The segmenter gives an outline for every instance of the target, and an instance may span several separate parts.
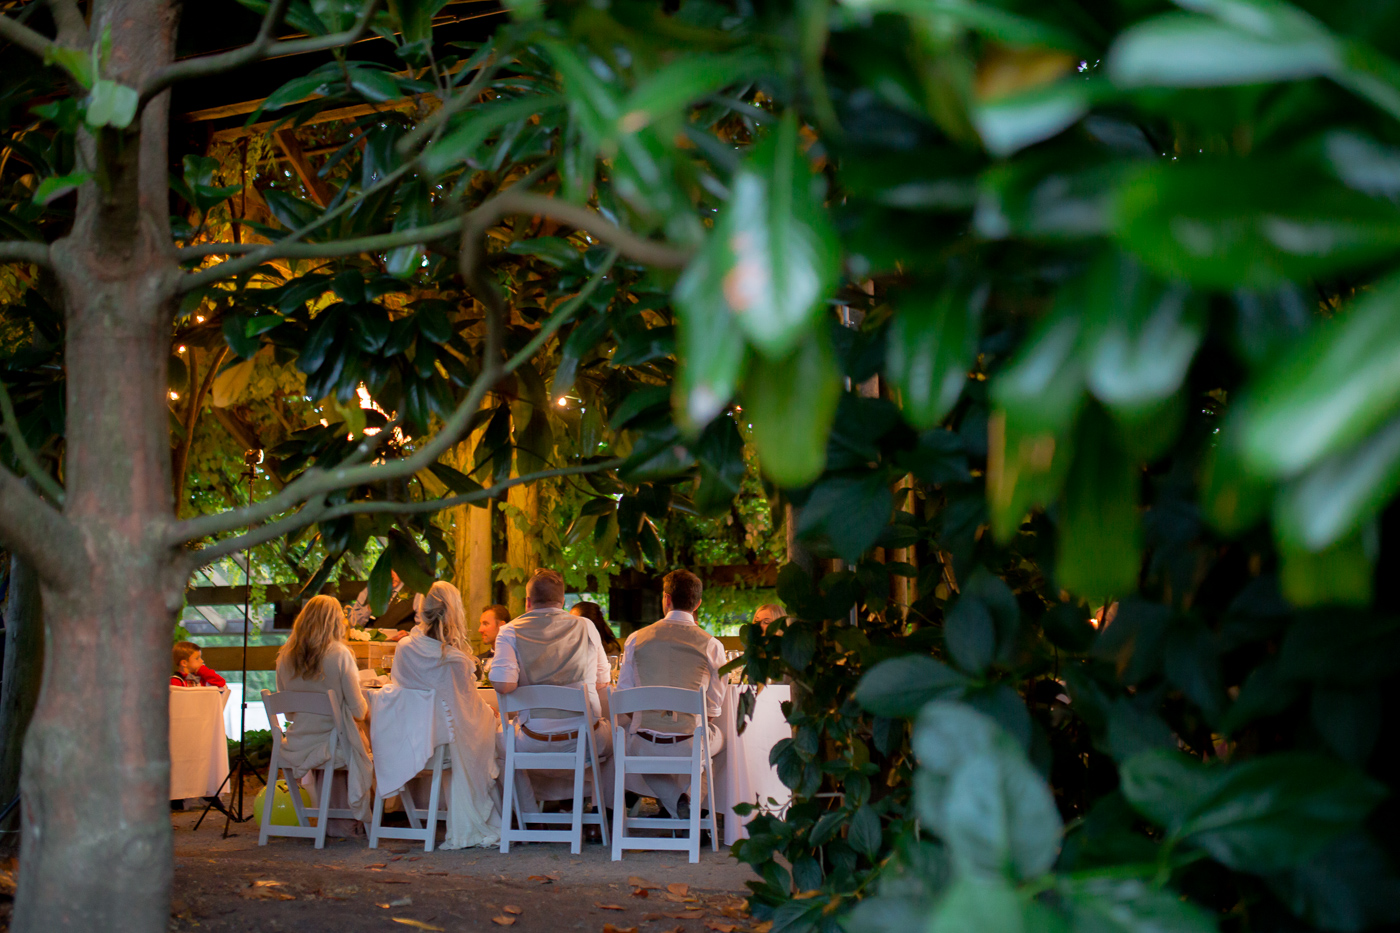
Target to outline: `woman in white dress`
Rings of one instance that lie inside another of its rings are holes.
[[[447,831],[443,849],[498,845],[500,838],[500,802],[496,753],[497,714],[480,698],[475,679],[476,661],[470,646],[464,609],[459,591],[449,583],[436,582],[424,598],[418,615],[420,623],[395,649],[392,674],[394,684],[410,689],[435,691],[439,703],[445,706],[451,731],[451,771]]]
[[[334,779],[331,807],[350,809],[362,823],[371,818],[373,776],[372,763],[360,726],[367,721],[368,707],[359,681],[355,659],[345,640],[346,620],[339,603],[331,596],[319,595],[312,598],[296,618],[290,636],[278,654],[276,669],[277,690],[325,694],[330,689],[339,706],[342,726],[335,748],[335,767],[348,769],[344,779],[338,772]],[[292,713],[283,739],[281,758],[301,778],[306,772],[323,766],[329,758],[329,740],[335,726],[331,717],[308,713]],[[331,821],[328,831],[337,836],[355,832],[354,825],[342,825],[344,821]],[[339,800],[341,780],[345,781],[346,801]]]

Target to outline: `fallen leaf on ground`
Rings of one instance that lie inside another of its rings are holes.
[[[638,887],[633,890],[631,894],[632,897],[643,898],[648,898],[649,894],[647,889],[643,887]]]
[[[686,895],[679,895],[672,892],[667,892],[665,896],[667,900],[676,903],[693,903],[697,901],[697,897]]]
[[[511,905],[506,905],[502,908],[505,913],[515,915],[519,915],[523,913],[523,909],[517,906]]]
[[[668,892],[680,896],[686,896],[689,892],[689,886],[685,883],[671,883],[666,886]]]
[[[387,867],[387,863],[376,863],[372,864],[369,864],[363,867],[371,870],[378,869],[383,869]]]
[[[250,887],[259,888],[283,886],[283,882],[275,880],[255,880]]]
[[[425,930],[442,932],[444,928],[426,923],[422,921],[406,918],[392,917],[393,922],[419,929]]]
[[[406,860],[411,861],[417,861],[422,859],[422,857],[420,856],[412,856],[414,857],[410,857]]]
[[[738,925],[714,920],[707,920],[704,925],[706,929],[720,933],[734,933],[739,929]]]
[[[603,929],[603,933],[637,933],[637,927],[627,927],[625,928],[617,927],[609,923],[604,925]]]
[[[426,871],[421,873],[425,875],[445,876],[449,875],[449,872],[445,871]]]
[[[390,862],[402,860],[404,856],[398,855],[399,856],[394,856],[387,861],[391,861]]]
[[[536,882],[543,884],[551,884],[555,879],[547,875],[533,875],[528,877],[527,881]]]
[[[637,876],[632,876],[628,878],[628,884],[635,887],[646,888],[659,888],[658,884],[646,880]]]
[[[606,904],[595,902],[594,907],[600,909],[621,911],[626,910],[622,905]]]
[[[773,926],[773,921],[764,921],[755,925],[751,929],[753,933],[770,933]]]
[[[699,919],[704,915],[704,911],[699,908],[680,912],[664,912],[660,915],[669,919],[680,919],[684,920],[693,919]]]
[[[406,896],[390,902],[388,906],[391,907],[399,907],[410,906],[413,902],[411,897]]]
[[[492,918],[492,922],[501,926],[508,926],[512,925],[516,922],[516,918],[504,915],[500,915]]]
[[[376,883],[385,884],[406,884],[410,883],[409,879],[393,878],[379,878],[375,879],[371,879]]]

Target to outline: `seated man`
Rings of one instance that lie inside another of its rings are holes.
[[[522,685],[584,686],[595,723],[594,743],[601,761],[611,756],[610,731],[600,699],[610,682],[610,666],[596,630],[590,622],[564,610],[565,588],[563,577],[554,570],[539,570],[526,584],[526,612],[501,628],[496,636],[490,674],[491,685],[501,694],[510,694]],[[515,745],[522,752],[572,752],[578,745],[580,718],[577,714],[559,710],[540,709],[519,714],[520,731]],[[534,812],[538,809],[529,772],[517,772],[515,785],[522,811]],[[504,744],[497,749],[503,757]],[[573,792],[570,778],[568,796]]]
[[[697,576],[686,570],[675,570],[664,578],[662,599],[663,619],[631,634],[625,642],[617,689],[650,686],[664,686],[705,690],[710,753],[713,758],[722,749],[723,737],[718,723],[724,696],[724,682],[718,670],[725,664],[725,651],[720,641],[697,626],[693,613],[701,604],[702,584]],[[643,711],[635,715],[628,738],[627,753],[645,756],[690,757],[697,717],[683,714]],[[689,777],[681,775],[629,775],[629,789],[655,796],[670,815],[684,818],[689,812],[680,799],[688,790]]]
[[[489,659],[493,657],[496,639],[502,627],[511,621],[508,607],[503,605],[495,604],[486,607],[481,614],[479,620],[479,633],[482,646],[482,650],[478,654],[478,659]]]
[[[391,571],[392,590],[389,603],[384,613],[376,617],[371,616],[368,587],[361,591],[355,602],[348,609],[349,625],[359,628],[374,627],[389,630],[397,629],[405,634],[416,625],[415,611],[417,607],[414,594],[406,590],[397,572]],[[393,641],[404,636],[395,636]]]

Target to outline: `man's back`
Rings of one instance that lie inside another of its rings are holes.
[[[582,684],[593,685],[608,678],[608,662],[592,624],[559,608],[540,608],[526,612],[501,629],[497,637],[491,672],[491,680],[499,682],[514,681],[521,686],[542,685],[574,686]],[[538,718],[566,718],[577,715],[555,710],[537,710]]]
[[[635,686],[667,686],[692,690],[703,689],[712,692],[716,656],[723,659],[723,649],[719,642],[692,621],[665,619],[639,630],[629,637],[625,663],[629,660],[634,673]],[[638,714],[637,727],[662,734],[690,733],[695,727],[695,717],[650,711]]]

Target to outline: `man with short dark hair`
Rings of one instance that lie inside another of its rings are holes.
[[[718,671],[726,663],[722,643],[698,626],[694,614],[701,603],[703,587],[699,578],[687,570],[676,570],[664,577],[662,601],[663,619],[631,634],[625,643],[617,688],[664,686],[705,691],[710,752],[713,757],[722,749],[723,736],[718,724],[724,697],[724,683]],[[693,715],[644,711],[637,714],[629,726],[628,755],[690,757],[697,720]],[[688,811],[679,799],[690,789],[688,776],[668,775],[629,775],[630,790],[655,796],[670,815],[684,817]]]
[[[557,571],[541,569],[526,584],[526,612],[502,627],[497,635],[490,673],[491,683],[500,694],[510,694],[521,686],[546,685],[584,687],[595,722],[594,739],[600,761],[611,756],[610,732],[600,700],[611,680],[611,668],[597,631],[591,622],[564,610],[565,583]],[[516,747],[523,752],[568,752],[576,749],[582,721],[578,714],[561,710],[539,709],[519,714],[520,731]],[[528,772],[517,772],[516,787],[522,809],[530,813],[538,809]]]
[[[479,619],[479,633],[483,649],[479,656],[483,659],[489,659],[493,657],[495,643],[501,628],[511,621],[509,610],[506,606],[499,604],[493,604],[484,609]]]

